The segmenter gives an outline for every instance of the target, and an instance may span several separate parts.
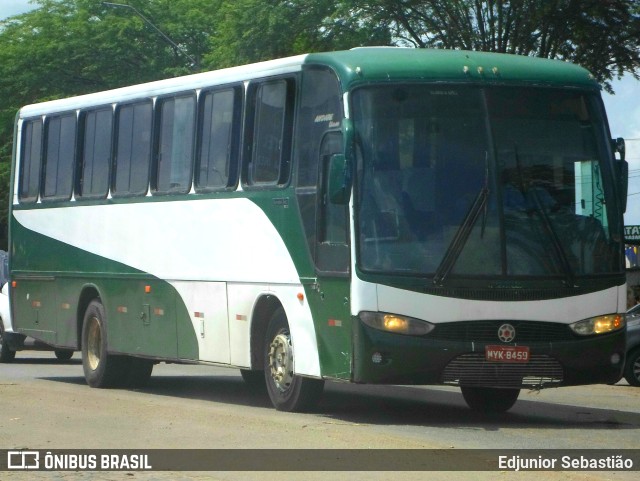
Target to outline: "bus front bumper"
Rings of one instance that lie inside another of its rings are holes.
[[[361,383],[400,384],[443,384],[465,386],[538,389],[547,387],[607,383],[617,382],[620,378],[624,363],[625,343],[625,330],[603,335],[558,342],[540,342],[521,345],[529,347],[529,358],[527,362],[494,362],[485,360],[485,342],[438,340],[431,339],[427,336],[419,337],[384,332],[365,325],[357,318],[353,318],[354,338],[354,358],[353,381]]]

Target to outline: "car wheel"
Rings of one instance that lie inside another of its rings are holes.
[[[627,382],[632,386],[640,387],[640,349],[636,349],[628,354],[625,364],[624,372],[624,376]]]
[[[4,336],[4,329],[1,318],[0,321],[0,363],[8,363],[12,362],[15,358],[16,352],[10,349],[6,340]]]

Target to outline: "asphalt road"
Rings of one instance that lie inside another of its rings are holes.
[[[226,449],[233,448],[252,449],[454,449],[640,449],[640,388],[629,387],[623,380],[616,386],[597,385],[531,392],[523,391],[518,402],[508,413],[486,417],[468,410],[458,389],[446,387],[365,386],[328,383],[316,413],[303,414],[277,412],[271,406],[266,393],[253,390],[244,384],[237,370],[198,365],[156,365],[149,387],[139,390],[111,390],[91,389],[84,382],[79,354],[67,362],[56,361],[52,353],[20,352],[13,363],[0,365],[0,449]],[[447,472],[434,477],[424,472],[314,472],[164,472],[38,473],[0,472],[0,479],[138,480],[201,479],[230,480],[277,480],[466,479],[605,479],[626,480],[637,479],[638,472]],[[280,452],[282,467],[293,462]]]

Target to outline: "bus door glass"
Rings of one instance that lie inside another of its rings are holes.
[[[344,152],[341,128],[343,115],[342,94],[337,78],[331,70],[312,67],[303,71],[302,90],[298,107],[295,156],[297,167],[296,197],[305,232],[311,265],[302,275],[313,280],[306,293],[314,318],[318,340],[320,360],[323,373],[332,377],[350,379],[351,346],[349,261],[348,206],[330,203],[326,194],[328,169],[331,156]]]

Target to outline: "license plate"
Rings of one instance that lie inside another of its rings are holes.
[[[529,361],[530,355],[529,347],[525,346],[511,346],[489,345],[485,347],[485,360],[492,362],[519,363],[525,363]]]

